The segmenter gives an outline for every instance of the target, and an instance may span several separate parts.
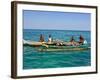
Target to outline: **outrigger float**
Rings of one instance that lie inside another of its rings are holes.
[[[36,50],[38,51],[42,51],[40,52],[45,51],[75,51],[86,50],[90,49],[89,44],[78,45],[74,46],[73,45],[69,45],[69,42],[62,42],[62,45],[57,45],[58,42],[56,41],[50,43],[48,42],[40,42],[32,41],[24,40],[23,42],[24,44],[22,45],[26,46],[37,47]]]

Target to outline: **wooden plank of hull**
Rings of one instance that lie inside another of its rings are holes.
[[[45,49],[40,48],[37,50],[42,52],[43,51],[79,51],[84,50],[88,50],[90,48],[72,48],[68,49],[70,48],[66,49],[68,48],[64,49],[59,49],[61,48],[55,49],[47,49],[49,48]]]

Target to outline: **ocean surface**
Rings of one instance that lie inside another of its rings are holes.
[[[40,52],[36,50],[35,49],[34,47],[24,46],[23,47],[23,69],[33,69],[54,68],[70,67],[77,67],[90,66],[91,64],[91,52],[90,50],[76,51],[64,51],[56,52],[58,51],[50,52]],[[24,29],[23,32],[23,39],[26,40],[39,41],[40,35],[41,33],[44,37],[46,42],[47,40],[48,42],[48,38],[49,34],[51,35],[54,40],[57,39],[59,39],[65,41],[70,41],[71,36],[74,36],[75,40],[78,41],[79,41],[79,36],[82,35],[87,41],[87,42],[91,44],[90,42],[91,42],[90,38],[91,39],[90,35],[91,35],[90,31],[79,31],[63,30],[45,30],[29,29]]]

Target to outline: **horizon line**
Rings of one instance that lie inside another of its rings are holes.
[[[64,30],[66,29],[33,29],[36,30]],[[75,30],[76,31],[92,31],[90,30]],[[69,29],[66,30],[75,31],[70,29]],[[28,28],[22,28],[25,29],[30,29]],[[31,27],[31,29],[32,29],[32,28]]]

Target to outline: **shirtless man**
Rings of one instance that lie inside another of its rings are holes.
[[[79,44],[82,44],[83,45],[85,39],[84,39],[82,35],[80,35],[79,40]]]
[[[44,37],[41,33],[39,42],[44,42]]]

